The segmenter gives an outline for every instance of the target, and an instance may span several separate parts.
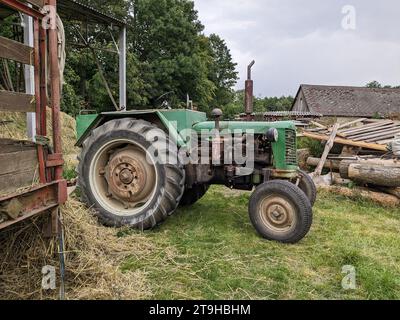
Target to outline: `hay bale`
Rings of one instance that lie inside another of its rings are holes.
[[[66,274],[66,299],[134,299],[151,298],[152,294],[147,284],[145,272],[137,271],[123,273],[120,268],[121,263],[130,257],[145,259],[156,249],[150,241],[141,234],[108,228],[100,226],[87,209],[75,199],[70,199],[63,209],[63,223],[65,230]],[[59,268],[57,241],[43,238],[42,228],[47,219],[39,218],[32,222],[18,225],[0,234],[0,299],[58,299],[58,291],[44,291],[41,287],[42,276],[41,272],[43,267],[49,265]],[[124,237],[117,237],[120,233],[129,234]]]

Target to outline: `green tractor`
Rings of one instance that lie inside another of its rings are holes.
[[[179,206],[191,206],[203,197],[211,185],[222,185],[234,189],[254,191],[249,202],[250,220],[259,234],[266,239],[287,243],[298,243],[309,231],[313,220],[312,208],[316,198],[316,188],[311,178],[299,169],[297,161],[296,128],[292,122],[252,122],[252,82],[250,73],[246,85],[246,119],[242,121],[222,121],[222,112],[218,109],[212,110],[213,121],[208,121],[205,113],[187,109],[110,112],[97,115],[86,115],[78,118],[78,144],[82,149],[79,159],[78,181],[83,201],[91,208],[102,224],[112,227],[130,226],[142,230],[153,228],[171,216]]]

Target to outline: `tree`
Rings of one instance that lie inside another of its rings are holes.
[[[142,0],[135,3],[136,13],[134,31],[131,36],[135,39],[131,42],[134,46],[134,51],[140,63],[146,66],[146,78],[153,84],[148,93],[149,101],[154,107],[158,103],[157,99],[163,94],[171,92],[171,99],[174,106],[179,106],[179,102],[185,101],[187,93],[202,109],[212,100],[216,86],[208,77],[208,72],[211,61],[208,52],[204,50],[204,45],[201,33],[204,27],[198,19],[197,11],[195,10],[193,1],[183,0]]]
[[[238,73],[236,69],[237,64],[233,62],[232,56],[228,47],[227,46],[225,41],[215,34],[211,34],[208,39],[210,55],[212,59],[209,78],[215,84],[216,88],[214,97],[211,104],[214,106],[224,107],[233,101],[234,92],[233,87],[236,83],[238,79]]]
[[[80,0],[82,2],[127,22],[127,82],[128,108],[142,109],[160,106],[163,100],[158,98],[165,94],[173,108],[185,107],[187,94],[200,110],[208,112],[215,106],[223,106],[232,102],[234,97],[231,89],[237,79],[234,63],[225,42],[215,34],[207,38],[203,33],[204,27],[198,18],[198,14],[194,7],[194,2],[189,0],[116,0],[111,2],[102,0]],[[68,21],[64,21],[67,39],[67,58],[63,110],[75,115],[82,106],[99,111],[113,111],[112,103],[101,79],[98,68],[89,49],[77,49],[69,43],[82,42],[76,31]],[[114,97],[118,102],[118,56],[108,52],[96,51],[96,55]],[[88,33],[97,34],[92,45],[110,49],[114,49],[112,41],[108,32],[101,32],[101,25],[92,25]]]
[[[369,83],[365,86],[368,88],[382,88],[382,85],[377,81],[373,81]]]

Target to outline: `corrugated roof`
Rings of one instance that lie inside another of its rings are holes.
[[[6,18],[14,13],[14,11],[8,7],[1,4],[0,5],[0,20],[2,20]]]
[[[126,25],[126,22],[106,14],[102,12],[95,8],[91,7],[76,0],[58,0],[57,3],[58,8],[58,12],[61,17],[67,18],[72,21],[84,21],[98,23],[113,24],[117,26],[122,26]]]
[[[388,89],[357,87],[333,86],[310,85],[301,85],[299,92],[303,91],[310,112],[319,113],[325,116],[358,117],[373,117],[377,115],[384,116],[395,113],[400,113],[400,89]]]
[[[96,23],[103,24],[111,24],[122,27],[127,24],[121,20],[104,13],[94,8],[84,4],[76,0],[57,0],[57,6],[58,14],[63,18],[72,21],[79,21]],[[16,12],[5,6],[0,4],[0,19],[3,19]]]

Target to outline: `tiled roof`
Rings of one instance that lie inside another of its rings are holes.
[[[377,115],[384,116],[395,113],[400,113],[400,89],[381,89],[377,88],[330,86],[302,85],[301,89],[303,92],[308,106],[311,112],[320,113],[326,116],[372,117]]]

